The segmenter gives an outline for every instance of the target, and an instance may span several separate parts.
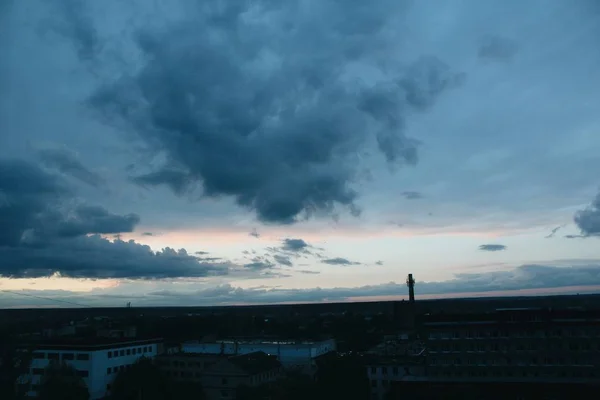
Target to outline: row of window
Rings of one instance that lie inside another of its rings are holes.
[[[495,370],[486,370],[488,369],[466,371],[456,370],[438,370],[432,369],[428,375],[434,377],[438,376],[441,377],[497,377],[520,378],[535,378],[539,377],[548,378],[596,378],[596,371],[581,370],[565,371],[566,370],[541,372],[536,370],[530,370],[516,371],[512,369],[503,370],[499,369]]]
[[[58,361],[61,360],[66,361],[77,360],[81,360],[85,361],[90,359],[89,353],[76,353],[78,354],[70,353],[62,353],[50,352],[46,353],[42,352],[34,352],[32,356],[33,359],[45,359]]]
[[[32,368],[32,375],[38,375],[43,376],[45,373],[45,369],[41,368]],[[85,370],[76,370],[77,376],[85,378],[89,376],[89,371]]]
[[[504,357],[500,358],[467,358],[466,361],[460,358],[456,358],[451,360],[444,358],[440,359],[434,358],[429,358],[429,365],[479,365],[484,366],[507,365],[517,366],[532,365],[546,366],[581,365],[592,365],[593,361],[586,362],[585,360],[573,359],[566,360],[565,358],[561,357],[557,358],[547,357],[542,358],[534,357],[523,359],[518,359],[514,360],[508,357]]]
[[[124,371],[122,370],[131,368],[131,365],[119,365],[121,366],[109,367],[106,371],[107,375],[115,374],[119,372],[120,371]]]
[[[126,356],[138,354],[144,354],[152,351],[152,346],[146,346],[142,347],[130,348],[125,349],[110,351],[106,354],[108,354],[108,358],[114,358],[122,356]]]
[[[529,337],[534,338],[553,338],[576,337],[596,337],[600,335],[600,330],[589,328],[591,329],[565,329],[543,330],[537,330],[533,329],[529,330],[512,331],[504,330],[483,330],[477,331],[473,330],[445,332],[434,331],[429,333],[429,339],[458,339],[465,338],[469,339],[482,338],[525,338]]]
[[[441,352],[458,352],[462,351],[473,352],[481,352],[531,351],[558,351],[562,350],[575,351],[587,351],[594,350],[592,343],[587,341],[566,343],[564,342],[558,342],[546,343],[538,341],[537,342],[521,343],[511,343],[513,344],[493,342],[495,343],[453,343],[431,344],[427,347],[430,353]],[[600,344],[598,344],[595,349],[600,350]]]

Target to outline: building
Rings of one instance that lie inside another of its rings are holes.
[[[33,345],[32,359],[30,371],[30,375],[26,380],[31,384],[28,396],[36,398],[45,368],[53,362],[64,362],[74,367],[87,385],[91,400],[103,398],[110,392],[110,386],[118,372],[132,365],[141,357],[147,357],[152,358],[162,352],[162,339],[136,340],[131,340],[100,338],[94,338],[90,340],[60,340],[50,341]]]
[[[600,315],[598,311],[579,308],[561,309],[527,308],[501,308],[489,312],[445,313],[428,314],[421,316],[418,326],[422,341],[413,342],[413,351],[403,349],[402,341],[388,341],[369,352],[373,358],[369,363],[367,373],[371,383],[372,399],[395,398],[462,398],[498,398],[573,398],[575,393],[591,386],[597,391],[600,387]],[[415,351],[421,346],[422,353]]]
[[[282,376],[282,366],[275,356],[270,356],[262,352],[254,352],[241,355],[185,353],[173,354],[165,354],[156,358],[157,365],[164,371],[167,376],[176,381],[183,382],[196,382],[201,384],[207,399],[223,399],[232,400],[236,398],[238,391],[243,388],[259,388],[274,382]]]
[[[184,353],[212,354],[240,355],[257,352],[263,352],[269,355],[274,355],[281,363],[286,370],[293,370],[312,375],[317,371],[316,359],[325,354],[336,350],[336,341],[332,339],[320,341],[291,341],[241,340],[223,340],[206,343],[196,341],[183,343],[181,347]]]
[[[404,335],[399,338],[389,338],[379,345],[364,354],[366,358],[367,374],[371,389],[371,400],[380,400],[385,399],[394,383],[425,376],[426,364],[425,348],[421,342],[408,340]]]
[[[510,308],[486,313],[425,315],[422,324],[426,337],[428,376],[437,380],[470,380],[523,382],[530,381],[575,382],[598,381],[600,377],[600,315],[596,310],[568,309]]]

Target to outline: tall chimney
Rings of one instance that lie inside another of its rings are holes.
[[[409,301],[410,303],[414,303],[415,301],[414,290],[414,286],[415,282],[412,274],[408,274],[408,276],[406,282],[409,289]]]

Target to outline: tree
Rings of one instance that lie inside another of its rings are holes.
[[[173,388],[169,381],[155,364],[150,359],[142,357],[134,365],[118,373],[112,385],[111,394],[111,400],[162,400],[171,399]]]
[[[24,399],[30,382],[21,382],[22,384],[18,385],[17,382],[19,378],[27,376],[31,362],[31,353],[28,349],[17,346],[13,336],[3,332],[0,336],[0,399],[6,400],[17,399]]]
[[[52,363],[45,369],[38,394],[39,400],[88,400],[90,396],[87,386],[81,377],[77,375],[77,370],[71,366],[63,362],[64,363]]]

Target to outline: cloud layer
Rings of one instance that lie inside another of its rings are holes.
[[[0,205],[0,219],[2,226],[0,233],[0,276],[16,278],[31,278],[52,276],[56,274],[67,277],[82,278],[148,278],[193,277],[227,273],[230,264],[200,261],[183,250],[176,251],[169,248],[156,252],[145,246],[132,241],[126,242],[119,240],[109,241],[98,234],[116,234],[133,231],[141,219],[135,214],[119,215],[111,213],[102,207],[81,203],[72,187],[60,177],[24,161],[0,159],[0,192],[4,201]],[[83,166],[77,170],[86,170]]]
[[[88,103],[113,121],[126,122],[155,153],[164,155],[165,162],[154,170],[134,177],[135,182],[145,185],[166,185],[179,195],[201,183],[203,196],[231,196],[240,206],[253,210],[260,221],[288,224],[318,213],[332,213],[340,205],[357,215],[356,156],[364,146],[375,143],[387,161],[396,164],[416,164],[418,142],[406,135],[405,120],[410,112],[428,110],[443,92],[461,84],[464,78],[435,56],[424,55],[397,71],[385,71],[379,64],[381,55],[396,46],[387,33],[404,5],[385,2],[389,7],[374,7],[367,10],[357,2],[320,1],[279,4],[268,1],[228,4],[213,8],[214,3],[190,9],[188,18],[156,28],[146,27],[135,32],[136,45],[143,61],[137,72],[100,87]],[[357,80],[362,74],[350,71],[349,66],[374,69],[379,77],[372,82]],[[334,19],[326,24],[315,23],[324,13]]]

